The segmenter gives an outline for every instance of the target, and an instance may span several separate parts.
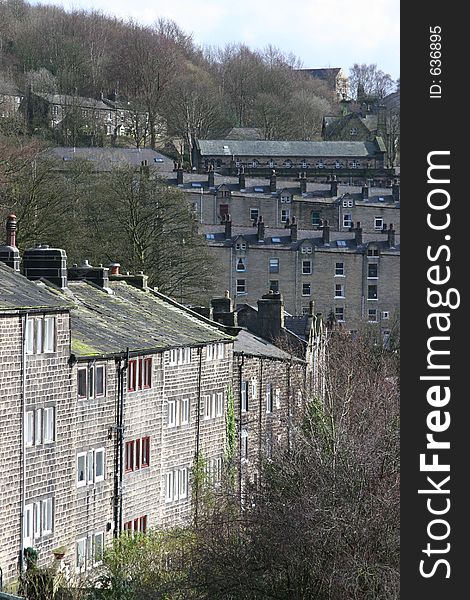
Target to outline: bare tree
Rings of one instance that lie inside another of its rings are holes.
[[[355,63],[350,69],[349,80],[350,89],[352,96],[356,99],[360,100],[362,96],[375,99],[382,99],[393,90],[394,82],[391,76],[378,68],[376,64],[359,64]]]

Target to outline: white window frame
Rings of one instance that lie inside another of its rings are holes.
[[[180,408],[181,414],[180,421],[181,425],[185,425],[189,424],[190,412],[190,403],[189,398],[185,398],[180,401]]]
[[[245,272],[246,270],[246,258],[242,257],[237,257],[236,260],[236,271],[239,272]],[[240,267],[241,264],[241,269]]]
[[[223,416],[224,412],[223,407],[224,409],[224,396],[223,392],[217,392],[216,397],[216,417],[219,417]]]
[[[88,366],[83,366],[85,367],[79,367],[77,370],[77,398],[80,400],[86,400],[88,397]],[[85,395],[79,395],[79,378],[80,372],[85,372]]]
[[[87,538],[83,537],[76,540],[76,555],[75,566],[77,572],[81,572],[86,570],[86,560]]]
[[[388,311],[382,311],[382,319],[387,320],[390,318],[390,312]]]
[[[378,313],[377,309],[373,308],[369,308],[368,311],[368,322],[371,323],[377,323],[378,321]],[[371,317],[371,313],[372,313],[376,316]]]
[[[241,384],[241,411],[244,412],[248,412],[248,382],[246,381],[242,381]]]
[[[352,225],[352,214],[350,213],[343,213],[343,228],[350,228]]]
[[[281,209],[281,214],[280,219],[281,223],[287,223],[287,220],[290,219],[290,209],[286,209],[285,208]]]
[[[41,502],[34,502],[33,513],[33,535],[34,539],[39,539],[41,536],[41,529],[42,517]]]
[[[106,467],[105,458],[105,449],[106,448],[102,447],[97,449],[94,452],[94,482],[96,483],[104,480],[105,478]],[[102,474],[100,475],[97,474],[97,466],[98,462],[97,459],[98,455],[102,455]]]
[[[176,400],[168,400],[167,403],[167,426],[168,428],[172,428],[176,427],[176,415],[177,409],[176,404]]]
[[[35,331],[34,322],[35,320],[32,318],[26,318],[25,344],[26,354],[30,355],[34,354],[34,329]]]
[[[274,402],[272,384],[266,384],[265,394],[266,406],[266,413],[269,414],[273,412],[274,406]]]
[[[254,376],[251,380],[251,389],[252,399],[256,399],[258,394],[258,382],[256,378]]]
[[[225,357],[225,344],[223,343],[218,343],[217,346],[217,359],[219,360],[223,360]]]
[[[376,280],[378,279],[378,262],[369,262],[367,266],[367,279]],[[369,275],[369,269],[371,265],[376,265],[377,276],[373,276]]]
[[[38,317],[35,321],[35,341],[34,354],[42,354],[43,346],[43,319]]]
[[[178,479],[179,483],[179,499],[186,499],[188,494],[188,470],[185,466],[179,470],[179,475]]]
[[[34,415],[34,411],[31,410],[26,412],[25,419],[25,443],[26,447],[32,447],[34,444],[34,426],[35,420]]]
[[[93,564],[97,566],[98,565],[102,564],[104,552],[104,531],[100,531],[93,534]],[[101,554],[99,559],[97,560],[96,554],[97,540],[97,539],[101,539],[100,545],[101,543]]]
[[[280,397],[281,391],[279,388],[276,388],[275,393],[274,402],[275,408],[279,410],[281,407],[281,401]]]
[[[34,525],[33,518],[34,504],[30,503],[25,505],[24,509],[23,520],[23,543],[24,547],[31,547],[33,543],[33,539]]]
[[[106,395],[106,372],[105,365],[103,364],[99,364],[95,366],[94,381],[94,386],[95,390],[94,391],[96,397],[102,397]],[[98,370],[103,372],[103,389],[102,393],[98,393],[97,388],[97,381],[98,379],[97,374]]]
[[[43,417],[43,428],[44,426],[43,435],[43,444],[49,444],[55,442],[55,407],[45,407]]]
[[[246,295],[247,293],[247,288],[246,279],[237,279],[236,282],[236,294],[239,295]],[[243,285],[238,283],[243,281],[244,282]]]
[[[209,420],[211,417],[211,395],[207,394],[203,396],[204,406],[204,420]]]
[[[378,231],[382,231],[383,227],[384,221],[383,217],[374,217],[374,230]]]
[[[242,428],[240,433],[241,439],[241,447],[240,456],[241,460],[247,462],[248,460],[248,432],[246,428]]]
[[[334,297],[337,298],[344,298],[345,296],[345,288],[344,284],[335,284],[335,293]]]
[[[345,277],[345,263],[343,262],[335,262],[335,277]],[[339,265],[342,265],[342,267],[337,266]],[[339,272],[337,271],[341,271],[341,273]]]
[[[339,322],[345,322],[344,313],[344,307],[335,307],[335,317],[338,323]],[[338,311],[340,310],[342,311],[342,315],[340,319],[338,316],[337,310]]]
[[[95,471],[94,454],[94,450],[92,450],[94,449],[88,450],[87,454],[86,475],[86,479],[87,485],[95,483],[94,482]]]
[[[53,533],[53,523],[54,519],[53,504],[53,498],[51,497],[43,500],[42,503],[42,536],[47,535]]]
[[[44,317],[44,337],[43,341],[44,347],[43,349],[44,353],[54,353],[55,349],[55,317],[49,316]]]
[[[302,283],[302,296],[305,297],[310,297],[311,295],[311,283],[305,282],[307,283]],[[309,292],[307,293],[305,293],[306,286],[308,286]]]
[[[174,498],[173,494],[174,476],[174,471],[170,471],[165,474],[165,502],[168,503],[172,502]]]
[[[76,482],[77,488],[81,487],[85,487],[87,484],[87,452],[79,452],[76,456]],[[83,458],[84,465],[83,472],[84,476],[83,480],[79,481],[79,461]]]
[[[303,261],[302,259],[302,275],[311,275],[312,273],[312,262],[313,261],[304,259]],[[307,266],[307,271],[306,269]]]

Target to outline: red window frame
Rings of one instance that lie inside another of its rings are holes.
[[[144,361],[144,375],[143,380],[144,388],[147,389],[151,388],[152,384],[152,358],[145,358]]]
[[[141,463],[141,439],[137,439],[136,441],[135,439],[135,458],[134,462],[135,466],[135,470],[136,470],[140,469]]]
[[[144,534],[146,533],[147,527],[147,515],[143,515],[145,516],[141,516],[139,520],[139,531]]]
[[[134,358],[133,360],[129,360],[128,369],[128,391],[134,391],[138,388],[136,388],[137,380],[137,362]]]
[[[130,472],[134,471],[134,447],[135,443],[132,439],[132,441],[127,441],[126,443],[125,466],[125,470],[126,472]]]
[[[142,457],[141,464],[142,468],[147,467],[149,466],[150,462],[150,438],[151,437],[147,436],[142,438],[141,449],[142,447]]]

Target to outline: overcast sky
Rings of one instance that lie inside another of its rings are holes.
[[[229,42],[243,42],[253,48],[262,48],[271,43],[286,52],[292,52],[300,58],[305,68],[341,67],[347,72],[354,63],[373,63],[396,79],[399,77],[399,0],[301,0],[104,0],[28,0],[34,4],[52,4],[62,6],[67,9],[93,9],[127,19],[131,18],[141,23],[150,24],[160,17],[174,19],[187,33],[192,33],[195,41],[203,45],[223,46]]]

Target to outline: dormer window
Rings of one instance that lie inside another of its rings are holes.
[[[354,127],[350,129],[350,135],[352,136],[356,136],[357,134],[357,128]]]
[[[291,201],[291,196],[289,195],[281,195],[281,203],[290,203]]]
[[[259,161],[255,159],[253,159],[251,164],[253,168],[257,168],[259,165]]]
[[[301,252],[305,254],[311,254],[312,252],[312,247],[310,246],[304,246],[301,248]]]
[[[368,248],[367,252],[367,256],[370,257],[377,257],[379,256],[379,252],[378,248]]]
[[[244,242],[238,242],[240,243],[236,243],[236,250],[241,251],[247,250],[246,249],[246,243]]]
[[[269,168],[274,168],[275,164],[274,160],[272,159],[271,158],[268,162]]]
[[[288,159],[284,162],[284,166],[288,168],[291,168],[293,165],[292,161]]]
[[[303,169],[307,169],[308,167],[308,163],[306,159],[303,159],[301,162],[301,166]]]

